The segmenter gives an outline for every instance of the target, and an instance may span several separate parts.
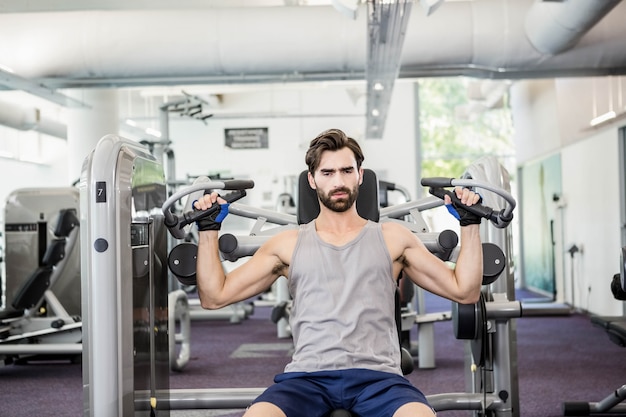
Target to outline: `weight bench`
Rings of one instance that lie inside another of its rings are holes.
[[[598,402],[564,402],[563,409],[564,416],[585,416],[606,414],[609,415],[626,415],[626,384],[618,388],[612,393]],[[610,340],[622,347],[626,347],[626,316],[592,316],[590,319],[593,324],[605,330]],[[616,299],[622,300],[626,300],[626,283],[624,279],[624,268],[620,274],[615,274],[613,278],[611,288]],[[626,257],[626,246],[622,250],[622,266]]]

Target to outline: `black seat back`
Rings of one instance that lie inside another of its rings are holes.
[[[378,180],[375,172],[369,169],[364,169],[362,183],[359,188],[359,194],[356,203],[357,211],[361,217],[377,222],[379,218]],[[298,191],[297,218],[298,225],[308,223],[317,217],[320,211],[319,202],[316,191],[309,186],[307,175],[307,171],[303,171],[299,176]]]
[[[41,264],[28,278],[18,290],[11,304],[14,309],[19,310],[31,309],[39,305],[44,298],[46,291],[50,288],[52,275],[56,267],[65,257],[66,245],[68,241],[68,237],[73,229],[79,225],[79,221],[76,213],[76,209],[60,209],[58,220],[53,233],[58,237],[50,241],[42,258]]]
[[[65,238],[60,238],[58,239],[53,239],[48,246],[44,255],[42,259],[42,266],[48,266],[52,267],[59,263],[65,256],[65,249],[67,241]]]
[[[50,280],[53,270],[53,266],[44,266],[37,268],[20,288],[14,298],[12,303],[12,307],[17,310],[23,310],[30,309],[38,305],[50,285]]]

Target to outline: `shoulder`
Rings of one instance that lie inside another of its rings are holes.
[[[284,263],[288,264],[296,244],[298,236],[299,228],[293,228],[282,231],[271,237],[259,248],[259,252],[268,255],[276,256],[281,259]]]
[[[298,235],[300,228],[292,228],[280,232],[276,234],[269,238],[269,239],[263,246],[271,247],[282,246],[291,244],[295,245]]]
[[[409,229],[398,223],[390,221],[391,222],[385,222],[381,223],[381,227],[383,235],[387,238],[388,237],[399,238],[403,237],[405,238],[412,235],[412,233]]]
[[[421,246],[421,243],[418,237],[406,227],[396,222],[383,222],[381,226],[383,237],[393,259],[395,259],[403,254],[405,250],[412,248]]]

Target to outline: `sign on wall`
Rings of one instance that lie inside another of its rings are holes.
[[[268,128],[264,127],[262,128],[228,128],[224,129],[225,135],[225,146],[234,149],[264,149],[268,148]]]

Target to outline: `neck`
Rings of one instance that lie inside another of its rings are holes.
[[[354,204],[351,208],[344,212],[336,212],[329,209],[322,205],[320,208],[320,213],[316,220],[316,229],[337,233],[343,233],[347,231],[362,227],[367,221],[359,215]]]

